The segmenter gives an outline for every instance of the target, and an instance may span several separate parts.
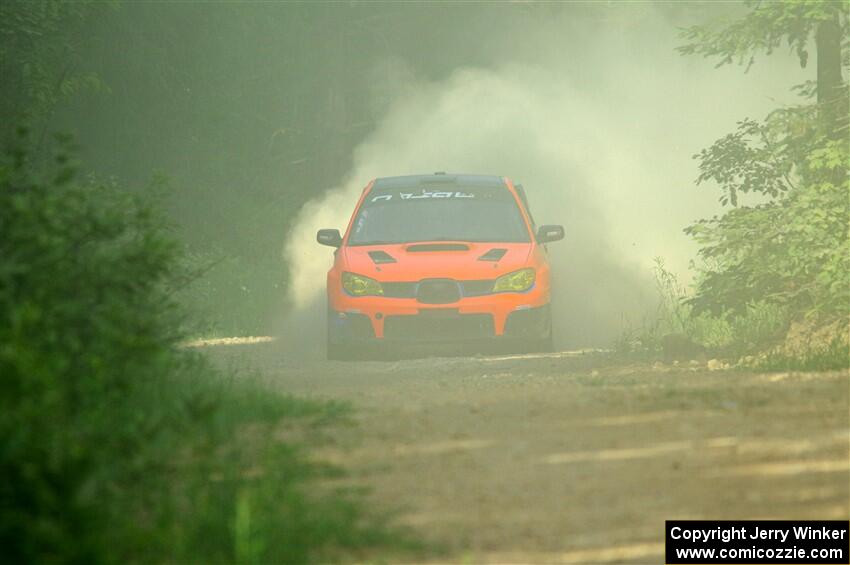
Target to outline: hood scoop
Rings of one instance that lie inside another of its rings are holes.
[[[500,260],[506,253],[508,249],[498,248],[493,248],[488,251],[477,259],[480,261],[489,261],[496,262]]]
[[[396,260],[386,252],[381,250],[367,252],[369,256],[376,265],[390,263],[396,263]]]
[[[460,243],[432,243],[430,244],[417,244],[406,247],[406,251],[411,253],[422,252],[458,251],[468,251],[470,246]]]

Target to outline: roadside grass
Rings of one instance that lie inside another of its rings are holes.
[[[639,326],[624,328],[612,346],[617,354],[641,359],[664,358],[721,358],[731,360],[743,368],[767,371],[791,370],[808,371],[843,369],[850,367],[850,342],[847,338],[846,323],[836,336],[828,341],[814,340],[790,351],[786,344],[792,326],[792,313],[784,306],[764,301],[749,302],[743,314],[731,315],[713,315],[708,312],[695,313],[688,301],[692,294],[665,265],[661,258],[656,258],[653,270],[658,294],[658,305],[654,315],[647,318]]]
[[[788,314],[783,308],[763,302],[756,302],[748,305],[745,314],[734,316],[714,316],[707,312],[696,314],[688,301],[690,293],[674,273],[667,269],[661,258],[656,258],[653,270],[656,286],[658,303],[654,314],[644,319],[641,324],[633,328],[624,328],[614,344],[615,351],[622,353],[641,353],[655,356],[664,353],[665,338],[672,335],[684,338],[696,348],[710,354],[728,357],[744,354],[768,343],[777,341],[788,326]]]
[[[232,378],[207,372],[186,381],[173,390],[200,419],[162,450],[151,450],[149,458],[171,457],[167,475],[173,477],[154,501],[158,509],[138,499],[129,499],[131,515],[160,515],[160,521],[148,521],[148,527],[138,533],[139,546],[128,545],[129,552],[120,559],[132,560],[151,551],[151,539],[159,539],[150,558],[155,561],[222,563],[300,563],[355,560],[376,551],[402,554],[419,548],[411,533],[390,525],[386,516],[370,513],[358,493],[349,489],[323,487],[323,480],[342,477],[344,470],[326,463],[313,461],[309,454],[319,440],[319,433],[332,433],[335,426],[348,425],[349,406],[340,403],[312,401],[272,392],[248,376]]]
[[[763,356],[755,360],[752,368],[767,371],[825,371],[846,369],[850,368],[850,346],[846,339],[835,338],[825,346],[811,348],[795,354],[790,354],[780,350],[768,352]]]

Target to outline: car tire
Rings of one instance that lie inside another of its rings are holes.
[[[333,343],[331,333],[331,317],[332,310],[328,304],[326,323],[326,360],[331,361],[346,361],[353,360],[354,356],[354,351],[351,346],[339,343]]]
[[[329,312],[326,330],[326,359],[329,361],[348,361],[353,359],[354,351],[350,346],[332,342],[331,337],[330,314],[330,310],[327,311]]]

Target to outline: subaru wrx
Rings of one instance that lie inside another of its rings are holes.
[[[327,350],[329,359],[348,359],[380,349],[385,351],[410,344],[497,345],[500,350],[551,350],[552,339],[550,268],[546,244],[564,238],[562,225],[535,226],[524,189],[506,177],[437,173],[373,179],[364,189],[343,235],[336,229],[322,229],[317,234],[317,242],[335,248],[333,265],[327,275]]]

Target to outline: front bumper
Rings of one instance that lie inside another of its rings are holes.
[[[329,308],[328,321],[328,341],[336,345],[380,343],[433,343],[456,344],[462,343],[544,339],[549,336],[551,325],[551,314],[549,302],[535,307],[521,307],[509,312],[465,312],[460,308],[421,308],[416,313],[390,313],[376,312],[372,315],[361,312],[343,312]]]
[[[523,335],[533,332],[524,328],[529,323],[533,329],[538,315],[548,322],[550,297],[549,284],[536,284],[526,292],[506,292],[464,297],[454,302],[437,304],[421,302],[415,298],[401,298],[382,296],[354,297],[339,291],[328,291],[329,337],[332,342],[337,334],[343,339],[347,336],[363,336],[367,339],[399,339],[449,341],[455,339],[490,339],[505,336],[508,331]],[[527,310],[535,310],[545,308],[545,314],[522,314]],[[547,322],[545,329],[550,327]]]

